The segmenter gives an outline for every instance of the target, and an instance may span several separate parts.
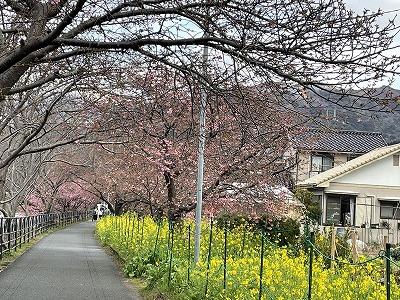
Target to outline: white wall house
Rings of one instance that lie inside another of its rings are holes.
[[[338,166],[302,181],[296,186],[310,189],[316,196],[315,201],[319,201],[323,212],[321,223],[327,225],[331,224],[344,227],[350,226],[358,228],[360,239],[367,242],[374,241],[379,242],[386,235],[392,243],[400,243],[400,143],[391,146],[381,147]]]

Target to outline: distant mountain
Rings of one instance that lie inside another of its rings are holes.
[[[313,116],[314,120],[310,125],[314,127],[321,127],[325,126],[339,129],[365,131],[381,132],[388,143],[400,142],[400,109],[399,105],[400,91],[389,87],[384,87],[374,90],[367,90],[354,92],[354,94],[359,94],[361,97],[353,96],[344,96],[339,93],[334,92],[318,91],[315,93],[308,93],[307,98],[307,105],[304,105],[302,109],[309,115]],[[379,99],[380,103],[366,99],[364,96],[366,94]]]

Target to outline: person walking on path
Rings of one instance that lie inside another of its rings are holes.
[[[92,212],[92,221],[96,221],[98,217],[97,207],[93,209]]]

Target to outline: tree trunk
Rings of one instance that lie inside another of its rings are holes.
[[[14,216],[15,214],[15,209],[12,207],[11,202],[4,203],[6,200],[6,186],[5,186],[8,170],[8,166],[7,166],[0,169],[0,202],[2,202],[0,205],[0,211],[7,216]]]
[[[124,201],[120,201],[117,199],[116,199],[114,211],[115,215],[117,215],[117,216],[122,214],[123,204],[124,206]]]
[[[167,190],[167,215],[170,220],[174,219],[174,199],[176,195],[174,180],[170,172],[169,171],[165,171],[164,174]]]

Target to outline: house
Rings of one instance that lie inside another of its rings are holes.
[[[320,203],[323,212],[321,223],[325,225],[333,224],[340,227],[351,226],[358,229],[360,239],[366,242],[380,242],[386,235],[391,243],[399,243],[400,239],[400,143],[389,146],[378,148],[333,168],[298,183],[297,186],[314,192],[316,201]]]
[[[305,133],[294,138],[294,143],[296,162],[296,167],[294,170],[293,179],[295,184],[303,181],[313,176],[345,163],[357,157],[377,148],[382,147],[387,145],[381,133],[375,132],[340,130],[332,130],[308,129]]]

